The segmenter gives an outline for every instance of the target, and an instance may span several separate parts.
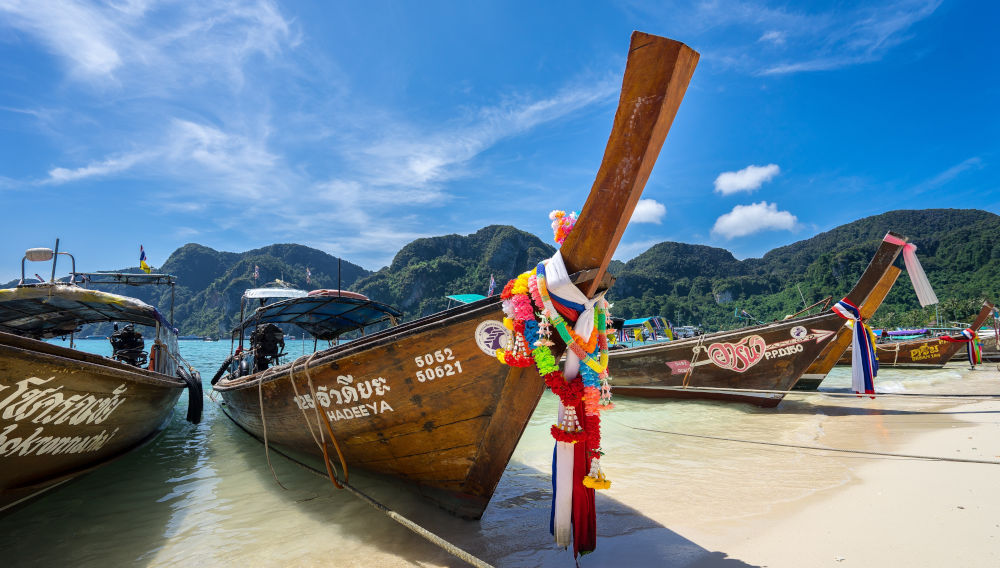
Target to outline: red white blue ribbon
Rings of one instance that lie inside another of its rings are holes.
[[[967,343],[967,353],[969,361],[971,367],[982,363],[981,349],[978,342],[978,335],[972,328],[966,328],[960,334],[966,339],[956,339],[949,336],[942,336],[938,339],[951,343],[962,342]]]
[[[854,325],[852,344],[852,389],[859,394],[863,394],[875,395],[874,379],[877,375],[878,363],[870,335],[861,317],[859,309],[845,298],[832,307],[833,311],[845,319],[853,321]]]

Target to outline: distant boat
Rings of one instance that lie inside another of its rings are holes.
[[[673,340],[675,329],[685,329],[681,328],[671,329],[669,322],[661,316],[646,317],[623,320],[617,320],[615,325],[617,330],[614,343],[611,347],[617,350]]]
[[[202,340],[203,338],[202,336],[194,335],[182,335],[184,336],[180,336],[176,339],[181,340]]]
[[[174,405],[184,388],[190,389],[189,420],[199,422],[202,397],[199,377],[179,363],[175,330],[159,311],[137,299],[84,288],[72,282],[84,277],[90,283],[173,284],[173,276],[155,274],[75,273],[75,266],[69,283],[53,281],[0,290],[0,367],[6,370],[0,377],[0,514],[72,479],[117,458],[151,440],[168,422]],[[113,358],[86,353],[44,341],[49,338],[69,335],[72,346],[74,333],[84,324],[113,321],[128,324],[111,335]],[[24,260],[53,262],[53,276],[59,253],[57,240],[56,249],[29,249],[22,261],[22,283]],[[147,354],[142,336],[133,328],[137,325],[153,328],[154,343]]]
[[[773,393],[747,392],[755,390],[786,391],[791,390],[799,379],[845,326],[847,321],[831,310],[815,315],[789,318],[773,323],[700,335],[695,337],[611,352],[609,365],[613,373],[615,394],[651,398],[715,399],[750,403],[762,406],[776,406],[784,396],[781,392]],[[894,242],[900,237],[894,236],[893,242],[884,239],[866,270],[846,299],[855,305],[859,305],[870,296],[904,247]]]
[[[300,326],[319,339],[336,338],[352,329],[364,330],[375,322],[392,325],[399,311],[363,297],[315,296],[288,298],[246,313],[236,331],[238,338],[249,328],[253,339],[223,365],[212,381],[224,404],[223,409],[239,426],[271,445],[296,450],[326,462],[388,475],[415,485],[429,499],[461,517],[480,518],[546,385],[533,367],[510,367],[495,358],[507,335],[500,298],[494,296],[390,327],[285,363],[273,355],[277,338],[267,326],[285,322]],[[577,223],[561,248],[568,272],[582,274],[578,285],[594,290],[604,274],[651,170],[697,61],[697,55],[683,44],[637,32],[633,36],[618,109],[601,168]],[[332,481],[347,474],[330,474]]]
[[[892,367],[913,368],[940,368],[954,358],[962,358],[966,348],[966,343],[961,343],[965,338],[958,334],[947,335],[956,340],[952,342],[936,337],[929,337],[913,339],[904,341],[893,341],[876,344],[876,352],[880,368]],[[976,331],[991,317],[995,305],[989,301],[985,301],[970,327]],[[852,353],[847,351],[837,364],[848,365],[852,363]]]

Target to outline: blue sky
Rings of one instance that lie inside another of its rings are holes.
[[[178,246],[194,241],[220,250],[241,251],[281,241],[311,245],[373,270],[386,265],[399,248],[416,237],[472,232],[488,224],[511,224],[550,240],[549,210],[581,208],[600,162],[616,105],[630,33],[634,28],[683,41],[702,54],[698,68],[617,257],[626,260],[657,242],[671,240],[724,247],[744,259],[864,216],[900,208],[971,207],[1000,212],[1000,51],[994,38],[1000,10],[996,3],[913,0],[862,2],[430,2],[110,1],[102,2],[0,0],[0,195],[7,220],[0,248],[0,281],[16,277],[23,249],[62,240],[84,270],[135,266],[140,243],[156,267]]]

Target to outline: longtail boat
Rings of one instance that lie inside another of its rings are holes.
[[[879,367],[918,368],[940,368],[954,357],[961,357],[960,352],[965,351],[968,338],[958,335],[953,336],[943,336],[905,341],[879,343],[875,346]],[[969,329],[978,331],[992,314],[995,306],[991,301],[985,301]],[[841,357],[839,364],[849,365],[852,361],[852,355],[849,350]]]
[[[750,403],[762,406],[776,406],[806,371],[838,336],[848,321],[831,309],[816,315],[795,317],[777,322],[733,330],[706,334],[697,337],[610,352],[610,364],[614,374],[614,392],[619,395],[652,398],[708,399]],[[845,300],[856,306],[864,303],[874,294],[903,248],[902,238],[890,232],[881,243],[869,265]],[[746,391],[779,391],[775,392],[750,392]]]
[[[794,385],[794,390],[816,390],[824,379],[851,345],[852,339],[852,326],[844,326],[824,349],[813,363]],[[891,266],[882,277],[874,290],[859,308],[862,319],[867,320],[873,316],[892,288],[902,271],[895,266]]]
[[[176,401],[186,388],[190,393],[188,420],[199,422],[202,398],[200,376],[179,358],[176,331],[156,308],[134,298],[85,288],[75,283],[78,278],[94,284],[172,284],[173,276],[156,274],[78,273],[73,270],[68,282],[55,281],[55,262],[60,254],[57,241],[56,249],[30,249],[22,260],[22,283],[14,289],[0,289],[0,513],[9,510],[98,467],[120,457],[152,440],[167,424]],[[109,358],[44,341],[51,338],[68,336],[72,347],[74,334],[84,323],[119,322],[127,325],[111,336],[113,355]],[[24,260],[53,261],[53,279],[48,282],[24,284]],[[153,344],[147,353],[144,340],[135,325],[153,330]]]
[[[269,444],[303,452],[330,464],[335,451],[343,455],[339,465],[385,474],[410,482],[429,498],[460,517],[481,517],[545,387],[535,368],[510,367],[499,362],[495,354],[508,338],[500,299],[494,296],[389,328],[249,375],[229,371],[213,385],[222,398],[224,411],[242,428]],[[602,163],[577,224],[560,249],[569,272],[581,274],[575,282],[591,298],[602,284],[609,263],[640,196],[693,73],[699,55],[679,42],[637,32],[632,35],[620,100]]]

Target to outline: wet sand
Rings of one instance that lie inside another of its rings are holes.
[[[871,456],[688,439],[676,443],[700,461],[701,478],[672,474],[665,476],[669,494],[640,510],[704,549],[724,553],[727,560],[664,558],[665,563],[678,566],[712,566],[745,565],[777,567],[826,566],[1000,566],[1000,488],[996,485],[1000,467],[993,465]],[[764,441],[784,441],[795,437],[804,445],[928,456],[1000,461],[1000,402],[953,399],[835,398],[810,395],[789,398],[770,416],[756,415],[751,427],[721,435]],[[882,387],[903,392],[973,393],[1000,394],[1000,372],[991,364],[969,373],[963,365],[952,364],[942,371],[883,371]],[[643,502],[642,492],[624,489],[617,494],[624,501]],[[836,369],[833,386],[850,384],[846,369]],[[737,461],[739,472],[729,472]],[[819,421],[810,425],[813,413]],[[755,427],[760,419],[769,423]]]
[[[598,550],[580,560],[582,566],[780,567],[785,566],[1000,566],[1000,491],[997,487],[998,466],[869,456],[681,437],[666,431],[782,443],[1000,461],[1000,401],[840,397],[792,395],[775,409],[716,403],[618,400],[616,409],[604,415],[605,469],[614,486],[598,496]],[[274,471],[288,490],[274,483],[260,443],[248,437],[210,403],[204,424],[196,428],[183,423],[183,408],[178,408],[172,426],[154,443],[0,520],[0,541],[6,566],[177,566],[460,566],[464,564],[350,495],[274,454]],[[572,554],[554,546],[548,533],[552,441],[548,434],[556,399],[547,393],[542,399],[482,521],[461,521],[431,507],[418,494],[393,482],[352,472],[352,484],[462,548],[497,566],[573,566]],[[992,364],[971,372],[958,363],[931,371],[886,370],[879,376],[879,389],[898,392],[1000,393],[1000,374]],[[849,369],[837,368],[822,388],[840,390],[849,384]],[[206,350],[204,368],[220,358]]]

